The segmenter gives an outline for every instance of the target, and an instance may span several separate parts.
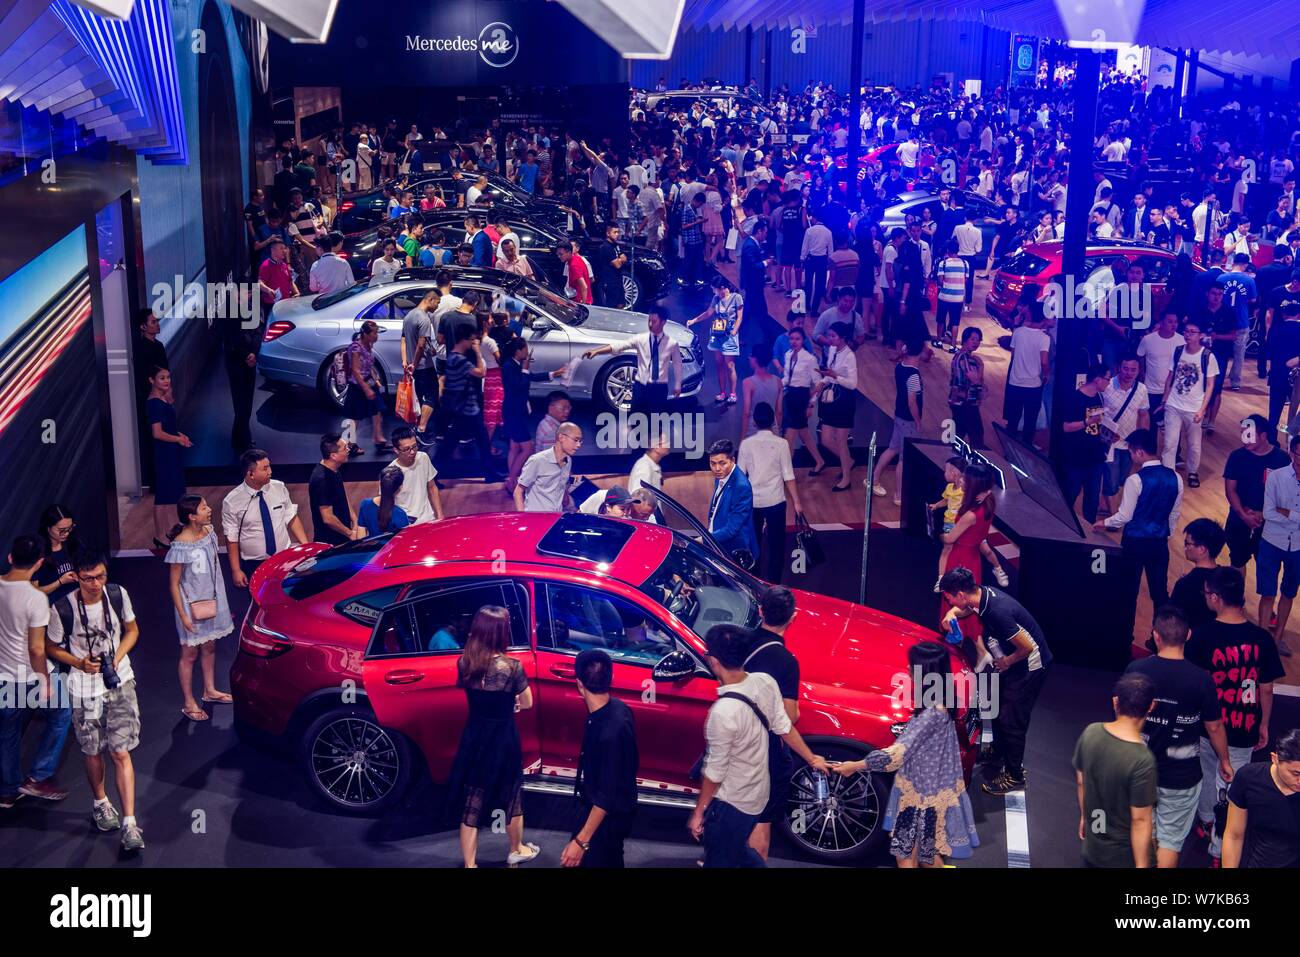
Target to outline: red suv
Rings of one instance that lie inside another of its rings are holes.
[[[1173,271],[1176,255],[1168,249],[1126,240],[1089,241],[1086,248],[1085,278],[1098,299],[1114,284],[1112,265],[1121,260],[1125,266],[1136,263],[1144,269],[1144,281],[1152,285],[1153,320],[1161,315],[1170,297],[1165,287]],[[1009,329],[1010,318],[1022,291],[1027,284],[1036,283],[1045,290],[1048,283],[1062,273],[1063,241],[1026,244],[998,270],[986,300],[987,314]]]
[[[614,659],[614,692],[633,709],[637,721],[642,802],[689,807],[695,802],[689,771],[703,749],[703,723],[719,687],[705,664],[702,636],[717,622],[759,623],[757,603],[763,584],[720,552],[698,522],[664,494],[666,525],[575,515],[507,513],[463,517],[338,546],[302,545],[276,555],[255,573],[232,678],[237,728],[280,735],[298,749],[311,787],[327,803],[344,812],[376,814],[400,800],[421,764],[438,783],[449,773],[467,711],[465,696],[456,685],[457,663],[473,614],[488,603],[509,608],[514,634],[511,651],[523,664],[534,692],[535,707],[518,715],[528,789],[570,795],[586,713],[575,684],[574,659],[582,649],[600,647]],[[802,668],[800,731],[814,750],[832,759],[850,759],[889,744],[909,714],[895,690],[906,669],[906,648],[935,633],[859,605],[800,590],[797,615],[786,637]],[[880,826],[889,780],[883,775],[831,776],[829,797],[818,802],[807,766],[794,772],[791,808],[783,830],[809,857],[844,863],[872,853],[886,837]],[[978,736],[975,706],[957,712],[969,772]],[[963,688],[973,686],[970,673],[954,653],[954,669]]]

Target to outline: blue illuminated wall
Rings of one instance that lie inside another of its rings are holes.
[[[180,103],[183,112],[190,162],[185,166],[157,166],[141,158],[138,162],[146,288],[157,282],[172,283],[175,276],[183,276],[185,282],[200,279],[205,265],[203,209],[196,199],[201,193],[202,175],[199,144],[200,127],[198,84],[199,58],[211,53],[194,53],[195,38],[205,7],[211,2],[219,14],[225,35],[239,121],[227,134],[238,139],[242,183],[248,183],[249,127],[251,112],[251,91],[249,70],[229,6],[212,0],[171,4]],[[206,37],[203,46],[210,51],[217,45]],[[167,329],[163,339],[171,339],[175,331]]]

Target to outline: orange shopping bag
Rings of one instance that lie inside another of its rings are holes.
[[[413,377],[409,375],[405,375],[399,384],[396,396],[395,410],[397,417],[408,424],[415,424],[419,418],[419,413],[414,392]]]

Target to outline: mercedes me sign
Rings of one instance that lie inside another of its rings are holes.
[[[501,69],[512,64],[518,55],[519,45],[517,33],[510,24],[500,21],[495,21],[483,27],[476,39],[459,35],[452,37],[426,37],[419,35],[407,35],[405,49],[410,52],[455,53],[477,53],[482,61],[489,66]]]

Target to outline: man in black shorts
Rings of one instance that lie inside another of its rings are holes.
[[[785,645],[783,636],[796,614],[795,600],[792,592],[783,586],[772,586],[765,591],[759,601],[763,626],[753,632],[753,645],[744,666],[746,672],[768,674],[776,681],[781,693],[783,705],[792,725],[797,724],[799,716],[798,693],[800,674],[798,661]],[[770,780],[770,797],[750,837],[749,844],[766,861],[769,853],[772,825],[787,813],[794,764],[789,747],[781,737],[769,732],[768,760]]]
[[[1290,467],[1290,457],[1275,444],[1276,434],[1265,416],[1255,413],[1241,422],[1242,447],[1235,450],[1228,456],[1223,473],[1226,495],[1230,509],[1224,528],[1231,566],[1243,572],[1251,559],[1255,557],[1262,534],[1265,480],[1270,471]]]

